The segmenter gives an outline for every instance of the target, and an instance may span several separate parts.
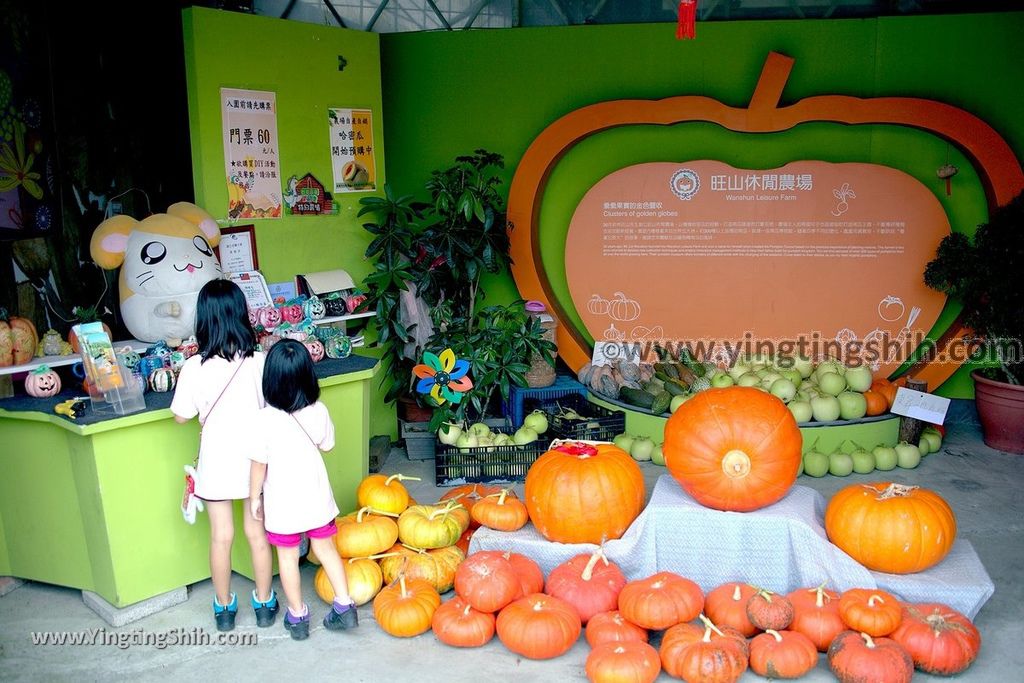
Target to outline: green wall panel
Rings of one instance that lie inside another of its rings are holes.
[[[840,20],[721,22],[702,24],[696,41],[676,41],[672,26],[654,24],[395,34],[381,36],[385,108],[391,181],[398,191],[419,193],[431,170],[446,165],[454,156],[482,147],[505,154],[509,181],[519,159],[537,134],[556,119],[586,105],[613,99],[654,99],[680,95],[705,95],[739,108],[747,105],[768,51],[778,51],[797,60],[782,95],[782,106],[813,95],[838,94],[861,97],[908,96],[931,98],[961,107],[989,122],[1019,153],[1024,147],[1024,73],[1020,68],[1019,36],[1024,30],[1023,13]],[[540,215],[542,259],[563,302],[565,297],[563,249],[566,230],[577,202],[598,179],[619,168],[639,162],[712,158],[748,168],[771,168],[794,160],[863,161],[891,166],[911,174],[931,189],[946,209],[954,229],[970,233],[988,214],[976,174],[957,151],[929,133],[893,126],[847,126],[823,123],[805,124],[782,134],[744,136],[708,124],[694,123],[669,126],[638,126],[608,131],[588,138],[565,155],[552,172]],[[502,275],[485,283],[493,299],[508,300],[518,295],[510,276]],[[941,387],[940,394],[969,397],[973,386],[963,370]],[[949,198],[934,171],[948,161],[961,169]],[[948,305],[935,329],[940,332],[956,314],[956,304]],[[685,283],[667,284],[696,289],[708,283]]]

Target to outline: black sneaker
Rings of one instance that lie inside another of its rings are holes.
[[[324,618],[323,623],[324,627],[329,630],[345,630],[354,628],[358,626],[358,615],[355,605],[349,605],[340,613],[335,605]]]
[[[230,603],[226,606],[220,605],[217,601],[215,596],[213,603],[214,615],[218,632],[234,631],[237,612],[237,596],[232,592],[232,598]]]
[[[279,604],[275,592],[271,590],[270,600],[263,602],[258,601],[256,591],[254,590],[251,597],[251,603],[255,613],[257,626],[262,628],[271,626],[275,623],[276,615],[279,610]]]
[[[297,640],[306,640],[309,636],[309,628],[310,622],[308,613],[297,621],[293,623],[290,613],[286,613],[283,622],[285,628],[290,634],[292,639]]]

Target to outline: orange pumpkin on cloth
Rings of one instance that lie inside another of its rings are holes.
[[[801,461],[802,437],[796,422],[784,403],[772,395],[754,388],[733,386],[728,388],[704,390],[683,404],[666,422],[663,449],[666,467],[687,493],[704,506],[720,510],[745,512],[758,509],[776,502],[785,496],[795,481]]]
[[[530,467],[525,480],[525,502],[531,519],[539,532],[550,541],[565,543],[588,543],[599,544],[607,540],[620,538],[642,509],[645,498],[644,480],[638,465],[624,450],[609,444],[592,445],[567,443],[554,448],[543,455]]]

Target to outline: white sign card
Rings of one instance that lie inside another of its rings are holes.
[[[896,397],[890,410],[894,414],[918,419],[931,424],[939,425],[943,423],[950,404],[950,399],[937,396],[927,393],[900,387],[897,392]]]
[[[256,269],[253,257],[254,251],[252,241],[253,233],[246,232],[222,233],[219,248],[221,265],[224,272],[233,273],[250,272]]]
[[[251,272],[229,273],[229,279],[241,288],[249,309],[257,309],[272,306],[273,304],[266,281],[260,272]]]
[[[622,342],[595,342],[592,358],[592,365],[596,367],[606,365],[610,365],[624,359],[638,366],[640,365],[641,359],[641,344]]]

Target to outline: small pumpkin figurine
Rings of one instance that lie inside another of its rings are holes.
[[[308,338],[303,343],[310,355],[312,360],[314,363],[318,362],[324,358],[325,352],[324,345],[318,340],[314,338]]]
[[[314,295],[305,301],[302,306],[303,312],[305,316],[313,320],[319,320],[325,317],[326,313],[326,309],[322,300],[318,297]]]
[[[292,325],[299,323],[304,319],[305,315],[301,306],[296,304],[282,306],[280,309],[282,320]]]
[[[25,389],[27,394],[36,398],[47,398],[55,395],[61,391],[61,381],[58,374],[45,365],[41,365],[29,373],[25,379]]]
[[[339,334],[328,339],[324,345],[326,354],[329,358],[338,359],[346,358],[351,355],[352,347],[350,338],[347,335]]]
[[[141,358],[140,354],[129,347],[124,347],[121,351],[117,352],[116,356],[118,361],[130,372],[134,372],[139,366],[141,362]]]
[[[193,335],[184,341],[177,349],[185,355],[186,359],[198,353],[199,351],[199,345],[196,337]]]
[[[272,330],[279,326],[282,322],[282,315],[280,309],[273,306],[259,308],[258,315],[258,322],[265,330]]]
[[[149,376],[148,380],[150,389],[155,392],[168,392],[174,389],[176,381],[176,377],[173,371],[167,367],[162,367],[153,370]]]

